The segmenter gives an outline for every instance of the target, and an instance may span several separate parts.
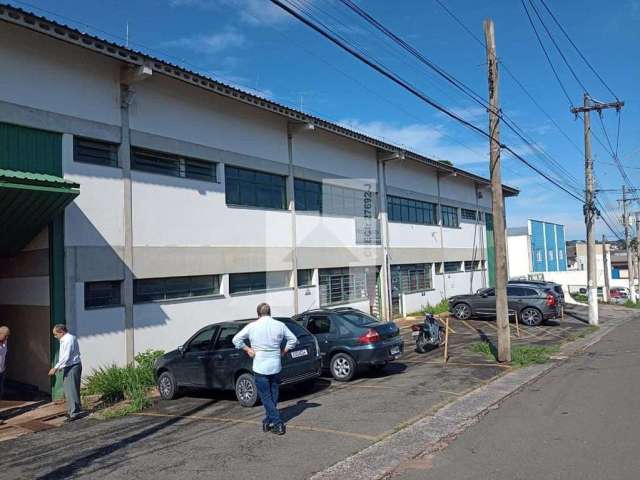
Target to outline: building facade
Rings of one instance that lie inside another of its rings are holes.
[[[532,273],[551,272],[560,272],[567,271],[567,253],[565,241],[564,225],[529,219],[526,227],[508,228],[508,265],[510,278],[525,277]]]
[[[289,315],[316,307],[351,305],[386,319],[411,312],[453,294],[466,293],[491,283],[491,192],[486,179],[241,91],[161,61],[13,8],[0,6],[0,61],[3,66],[0,95],[0,185],[13,192],[22,187],[32,211],[20,213],[17,201],[0,216],[2,231],[15,232],[21,217],[28,227],[0,250],[0,318],[11,327],[13,356],[8,378],[49,390],[46,368],[56,353],[56,344],[49,341],[52,323],[65,323],[78,335],[87,373],[100,365],[131,362],[135,354],[151,348],[169,350],[184,342],[195,330],[209,323],[254,317],[256,303],[268,301],[276,315]],[[54,188],[56,210],[40,211],[33,192]],[[31,184],[16,187],[16,172],[28,172]],[[505,196],[517,195],[517,190],[504,187]]]

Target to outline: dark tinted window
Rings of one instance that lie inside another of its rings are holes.
[[[84,293],[85,309],[118,306],[122,305],[121,298],[121,281],[100,281],[98,282],[85,282],[85,289]]]
[[[248,206],[261,208],[286,209],[286,192],[285,177],[280,175],[273,174],[225,165],[225,180],[226,202],[229,205]]]
[[[297,278],[298,286],[301,287],[309,286],[313,285],[313,269],[302,269],[297,271]]]
[[[340,317],[344,318],[351,323],[357,326],[364,326],[369,325],[373,323],[377,323],[378,321],[377,319],[371,316],[358,312],[339,312]]]
[[[216,341],[215,348],[218,349],[222,349],[235,348],[232,341],[233,337],[239,332],[240,328],[237,326],[225,326],[220,328],[220,332]]]
[[[528,288],[523,288],[523,296],[531,297],[538,296],[538,292],[536,290]]]
[[[301,337],[309,336],[309,332],[304,328],[293,321],[287,321],[283,322],[290,331],[298,338],[303,338]]]
[[[276,272],[258,272],[229,274],[229,289],[231,294],[242,293],[256,291],[263,291],[273,289],[289,287],[289,271],[278,271]]]
[[[74,161],[79,162],[114,167],[118,167],[118,158],[117,153],[118,149],[118,145],[111,143],[100,141],[74,137]]]
[[[491,289],[480,289],[478,292],[479,295],[484,295],[482,294],[489,296],[495,296],[494,289],[490,288]]]
[[[437,205],[434,203],[392,196],[388,196],[388,215],[389,221],[395,222],[421,224],[428,225],[435,225],[437,222]]]
[[[220,290],[220,275],[207,275],[205,276],[181,277],[158,278],[152,279],[138,279],[134,280],[134,303],[140,303],[153,301],[195,297],[213,295],[218,294]]]
[[[189,343],[188,348],[189,351],[207,351],[210,347],[212,338],[217,328],[209,328],[198,333]]]
[[[524,294],[524,289],[523,289],[519,287],[508,286],[507,289],[507,295],[510,296],[523,296]]]
[[[331,323],[329,317],[325,315],[319,316],[311,316],[307,325],[307,330],[313,334],[320,334],[329,333],[331,329]]]
[[[213,182],[216,181],[216,163],[184,157],[178,155],[137,148],[131,148],[131,169],[171,176],[209,181]]]
[[[454,207],[442,205],[441,209],[442,215],[442,225],[446,227],[459,227],[458,208]]]

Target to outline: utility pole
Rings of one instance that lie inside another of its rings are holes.
[[[588,316],[590,325],[598,325],[597,271],[595,243],[595,227],[596,213],[594,189],[593,168],[593,163],[591,150],[590,111],[597,110],[599,114],[603,109],[612,108],[621,109],[624,103],[619,101],[608,103],[592,102],[589,94],[585,92],[583,107],[575,107],[570,110],[576,115],[583,112],[584,126],[585,160],[585,200],[584,211],[586,227],[587,252],[588,298],[589,309]]]
[[[634,251],[635,269],[634,269],[636,281],[640,286],[640,251],[639,247],[640,235],[640,212],[635,212],[634,217],[636,230],[635,234]]]
[[[507,265],[504,205],[501,176],[501,172],[499,132],[499,107],[498,94],[499,90],[498,71],[494,31],[494,22],[488,18],[484,23],[488,72],[489,108],[490,158],[490,171],[492,195],[492,213],[494,221],[495,278],[496,318],[498,333],[498,362],[511,362],[510,332],[509,323],[507,293]]]
[[[607,256],[607,252],[605,247],[606,243],[606,239],[604,233],[602,236],[603,267],[605,287],[603,293],[603,297],[604,301],[608,301],[610,293],[610,277],[609,279],[610,271],[610,267]]]
[[[630,294],[630,300],[635,303],[636,299],[634,284],[633,254],[631,250],[628,208],[629,199],[627,197],[627,186],[623,184],[622,189],[623,217],[623,221],[625,234],[625,245],[627,254],[628,270],[628,279]]]

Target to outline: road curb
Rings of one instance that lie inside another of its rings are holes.
[[[489,411],[496,408],[505,400],[567,360],[569,356],[577,354],[599,341],[614,329],[631,319],[622,320],[611,320],[591,334],[562,346],[560,352],[566,356],[550,363],[541,365],[535,365],[509,372],[494,381],[471,392],[438,410],[434,415],[426,417],[355,454],[312,476],[311,480],[341,480],[345,478],[368,480],[386,478],[401,464],[416,457],[426,455],[445,448],[452,440],[470,426],[476,423]]]

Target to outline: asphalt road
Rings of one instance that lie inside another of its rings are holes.
[[[497,480],[561,479],[602,480],[637,480],[640,476],[640,319],[635,319],[617,328],[583,353],[571,358],[555,369],[503,403],[439,452],[404,464],[393,476],[394,480],[411,480],[415,479],[446,480],[486,479]]]
[[[451,336],[450,362],[446,368],[441,367],[442,350],[423,355],[414,352],[408,323],[404,324],[405,356],[379,373],[365,372],[354,381],[344,384],[321,378],[314,392],[306,394],[289,389],[283,392],[280,408],[288,424],[288,432],[283,438],[260,431],[261,407],[241,408],[230,393],[194,392],[175,401],[161,402],[141,415],[107,421],[87,419],[56,429],[28,435],[0,444],[0,478],[35,479],[81,478],[106,480],[219,478],[227,480],[264,477],[269,478],[305,479],[382,439],[401,428],[437,411],[440,407],[485,384],[506,371],[505,367],[490,363],[480,354],[470,352],[468,346],[482,337],[494,338],[496,332],[494,322],[472,320],[452,323],[455,332]],[[556,342],[585,330],[586,326],[576,319],[569,319],[538,327],[521,327],[521,337],[515,342],[530,343]]]

